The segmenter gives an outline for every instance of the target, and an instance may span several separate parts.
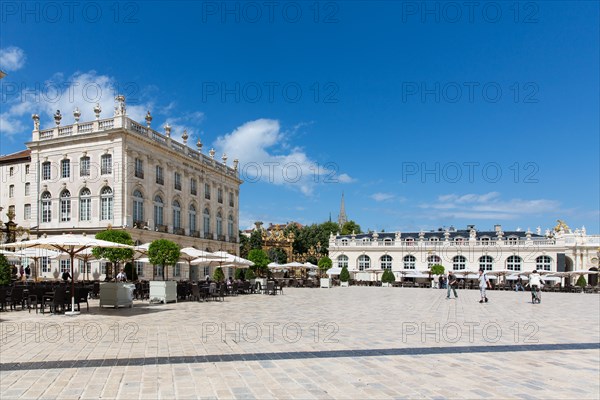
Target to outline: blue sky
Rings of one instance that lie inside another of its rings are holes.
[[[115,92],[126,94],[130,116],[141,121],[148,108],[154,116],[153,127],[158,130],[168,121],[178,136],[186,127],[194,144],[199,137],[205,145],[240,161],[245,182],[241,187],[240,222],[243,228],[255,221],[312,223],[337,218],[341,193],[345,193],[347,214],[365,229],[405,231],[472,224],[483,230],[501,223],[505,229],[551,228],[559,217],[573,227],[586,226],[588,232],[599,232],[599,6],[597,2],[480,2],[470,8],[462,2],[154,2],[27,3],[4,2],[0,11],[0,68],[10,74],[0,82],[2,93],[0,116],[0,154],[21,150],[30,138],[32,113],[40,113],[43,127],[52,125],[51,114],[61,108],[64,123],[72,122],[71,110],[77,105],[88,119],[97,100],[103,105],[104,115],[110,115]]]

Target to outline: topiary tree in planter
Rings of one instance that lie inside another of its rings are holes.
[[[347,267],[345,266],[344,266],[341,271],[339,277],[341,282],[346,283],[350,280],[350,274]],[[345,284],[344,286],[346,286]]]
[[[7,285],[11,283],[12,268],[8,261],[4,255],[0,254],[0,285]]]
[[[159,239],[152,242],[149,247],[148,256],[150,263],[157,265],[161,265],[163,269],[163,279],[167,281],[168,275],[164,273],[167,265],[175,265],[179,259],[180,249],[176,243],[165,239]]]
[[[271,262],[267,255],[263,250],[259,249],[254,249],[249,252],[248,256],[248,260],[254,262],[254,266],[250,267],[256,275],[262,276],[262,275],[267,273],[268,269],[267,265]]]
[[[393,273],[390,269],[386,269],[383,273],[381,279],[382,283],[385,283],[390,284],[395,282],[395,277]]]
[[[114,269],[109,269],[105,271],[107,278],[113,278],[115,274],[110,272],[118,271],[120,263],[132,259],[134,255],[133,249],[113,248],[105,248],[97,247],[92,249],[92,253],[97,260],[103,258],[110,261],[114,265]],[[108,241],[122,244],[133,245],[134,243],[129,233],[123,230],[109,229],[95,235],[96,239]]]
[[[576,287],[577,286],[584,288],[587,284],[585,277],[582,275],[580,275],[576,283]]]
[[[320,259],[319,258],[318,264],[317,264],[322,275],[328,270],[332,267],[332,261],[329,257],[325,256]]]
[[[222,282],[225,280],[225,276],[223,271],[221,267],[217,267],[214,272],[213,275],[213,277],[214,281],[218,282]]]

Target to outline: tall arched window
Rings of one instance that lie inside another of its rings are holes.
[[[392,269],[392,257],[389,255],[383,255],[380,260],[380,263],[381,269]]]
[[[427,257],[427,264],[429,270],[433,265],[441,264],[441,259],[439,256],[435,255],[431,255]]]
[[[416,257],[412,255],[406,255],[403,259],[404,269],[415,269],[416,267]]]
[[[521,270],[521,266],[522,258],[518,256],[513,255],[507,258],[507,269],[510,270],[519,271]]]
[[[543,255],[536,258],[536,270],[549,271],[551,270],[551,258],[548,256]]]
[[[229,238],[233,238],[234,236],[234,222],[233,215],[230,214],[228,218],[228,226],[227,230]]]
[[[181,227],[181,207],[179,201],[175,200],[174,200],[172,204],[173,210],[173,228],[176,229],[180,229]]]
[[[467,263],[466,257],[465,257],[461,255],[456,255],[458,256],[453,257],[453,270],[465,270],[466,268],[466,261]]]
[[[222,224],[222,215],[220,211],[217,213],[216,220],[216,233],[218,237],[219,237],[223,235]]]
[[[196,214],[196,207],[192,204],[189,205],[188,214],[188,218],[189,232],[193,232],[197,231]]]
[[[203,226],[204,234],[206,235],[210,234],[210,213],[208,209],[209,208],[205,208],[203,212]]]
[[[113,220],[113,190],[109,187],[104,187],[101,192],[101,211],[100,220]]]
[[[87,221],[91,220],[91,192],[88,188],[84,188],[80,191],[79,208],[79,217],[80,221]]]
[[[358,269],[361,271],[365,270],[370,268],[370,257],[366,255],[362,255],[358,257]]]
[[[63,190],[60,194],[60,222],[67,222],[71,220],[71,196],[69,190]]]
[[[493,259],[491,256],[485,255],[486,256],[481,256],[479,259],[479,269],[482,269],[488,271],[493,269]]]
[[[50,222],[52,217],[51,206],[51,197],[52,199],[50,192],[46,191],[46,192],[42,193],[41,199],[42,217],[42,222]]]
[[[162,198],[158,195],[156,195],[154,199],[154,215],[155,225],[164,225],[164,203]]]
[[[348,262],[349,260],[347,256],[345,255],[339,255],[337,259],[339,269],[340,268],[344,268],[344,267],[348,268]]]
[[[140,224],[144,224],[144,206],[143,201],[144,203],[143,194],[138,190],[133,191],[133,217],[134,223]]]

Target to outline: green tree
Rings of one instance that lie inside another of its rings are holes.
[[[430,269],[431,274],[436,275],[441,275],[444,273],[445,269],[443,266],[439,264],[434,264]]]
[[[263,244],[262,233],[260,230],[254,230],[251,234],[249,240],[250,246],[250,250],[257,249],[262,249]]]
[[[225,280],[225,276],[223,271],[221,267],[217,267],[214,272],[213,275],[213,277],[214,281],[218,282],[222,282]]]
[[[242,233],[241,229],[239,232],[240,244],[240,256],[247,259],[249,251],[251,250],[250,243],[250,238]]]
[[[339,277],[341,282],[348,282],[350,278],[350,274],[347,267],[345,265],[342,269]]]
[[[0,285],[9,285],[11,282],[12,268],[8,261],[4,255],[0,254]]]
[[[162,265],[163,279],[168,279],[168,274],[165,274],[165,266],[176,264],[179,259],[180,253],[180,249],[178,245],[170,240],[163,239],[159,239],[152,242],[149,247],[148,254],[149,261],[154,265]]]
[[[234,279],[238,280],[242,280],[245,278],[245,274],[244,269],[238,268],[235,271],[234,275]]]
[[[585,275],[580,275],[577,281],[576,282],[576,286],[578,286],[584,288],[587,284],[586,280],[584,276]]]
[[[267,255],[263,250],[259,249],[254,249],[249,252],[248,256],[248,260],[254,262],[254,266],[250,267],[258,276],[262,276],[262,275],[267,273],[268,269],[267,265],[271,262],[270,261]]]
[[[270,260],[274,262],[278,262],[279,264],[283,264],[287,263],[287,254],[282,249],[278,248],[270,248],[268,252],[268,256]]]
[[[247,269],[245,273],[245,279],[247,280],[251,280],[256,278],[255,274],[252,269]]]
[[[319,259],[317,264],[322,275],[328,270],[332,267],[332,261],[329,257],[325,256],[320,259]]]
[[[362,233],[360,226],[355,222],[351,220],[351,221],[346,222],[343,226],[341,232],[342,235],[349,235],[353,233],[358,234]]]
[[[381,280],[384,283],[391,283],[395,282],[395,277],[393,273],[390,269],[386,269],[382,275]]]
[[[103,258],[116,265],[114,270],[118,269],[120,263],[132,259],[134,254],[134,249],[105,248],[97,247],[92,249],[92,253],[96,259]],[[117,243],[129,245],[133,245],[134,243],[129,233],[122,230],[117,230],[109,229],[98,233],[95,237],[97,239]],[[111,275],[106,271],[107,278]]]

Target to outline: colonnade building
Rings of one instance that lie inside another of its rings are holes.
[[[357,280],[378,280],[378,272],[389,268],[394,273],[397,281],[403,278],[425,278],[429,276],[425,274],[433,264],[442,264],[448,270],[474,272],[480,270],[502,272],[507,275],[529,272],[535,269],[546,272],[561,272],[589,270],[598,271],[600,244],[600,235],[587,235],[585,228],[577,229],[573,231],[563,224],[559,224],[553,231],[548,231],[544,234],[538,229],[536,233],[529,231],[503,231],[501,225],[496,225],[494,231],[477,231],[473,224],[462,230],[453,229],[440,229],[436,231],[376,233],[331,236],[329,243],[329,257],[333,260],[333,267],[347,267]],[[585,279],[592,284],[597,284],[597,274],[587,274]]]
[[[0,158],[0,205],[3,215],[10,212],[15,223],[29,230],[29,238],[66,233],[93,235],[108,228],[127,230],[137,244],[150,242],[160,238],[172,240],[182,247],[192,246],[202,250],[215,251],[223,250],[233,254],[239,254],[239,190],[241,182],[236,159],[230,167],[225,154],[218,160],[213,149],[206,154],[202,153],[202,142],[198,140],[195,150],[187,145],[188,133],[183,131],[182,144],[171,137],[171,128],[167,123],[162,134],[151,128],[152,116],[148,111],[144,124],[138,123],[127,116],[124,96],[117,96],[114,115],[104,118],[99,104],[94,107],[95,121],[80,122],[81,113],[77,107],[73,112],[74,123],[61,126],[62,114],[58,110],[54,116],[54,127],[40,130],[40,117],[34,114],[32,140],[26,144],[26,150]],[[67,267],[63,261],[51,261],[41,271],[41,276],[54,277]],[[137,266],[143,277],[153,277],[152,267]],[[177,268],[175,278],[189,276],[182,266]],[[104,278],[102,268],[95,269],[94,279]]]

